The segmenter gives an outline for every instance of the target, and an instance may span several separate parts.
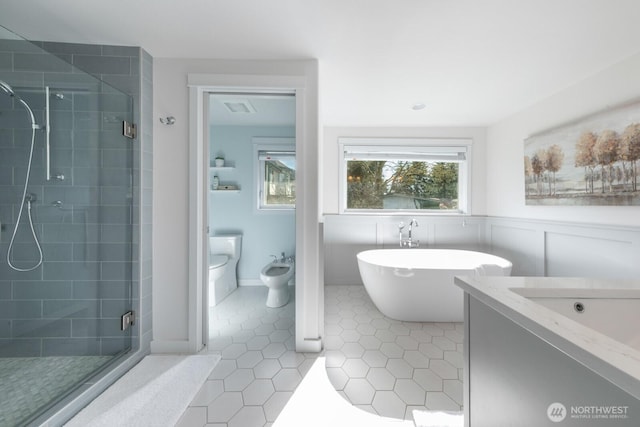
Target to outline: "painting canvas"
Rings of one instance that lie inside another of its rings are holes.
[[[638,190],[640,154],[640,102],[634,102],[589,116],[572,123],[530,137],[525,140],[524,147],[525,198],[527,205],[640,205],[640,191]]]

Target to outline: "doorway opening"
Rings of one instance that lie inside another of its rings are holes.
[[[207,191],[208,250],[203,259],[209,259],[207,296],[208,326],[208,343],[221,332],[213,323],[216,316],[213,312],[239,287],[254,287],[261,288],[244,291],[265,295],[264,303],[267,307],[276,308],[295,304],[293,288],[295,282],[296,228],[295,196],[296,192],[296,109],[295,92],[225,92],[208,92],[205,101],[208,111],[206,117],[208,121],[205,134],[208,147],[209,165]]]
[[[295,292],[291,297],[295,302],[295,350],[301,352],[316,352],[322,349],[322,337],[323,314],[321,302],[323,295],[320,252],[321,242],[321,226],[318,222],[318,123],[317,64],[314,60],[279,64],[286,74],[243,74],[245,63],[237,64],[239,72],[231,74],[188,74],[190,127],[189,138],[189,229],[188,340],[184,347],[193,352],[200,351],[209,341],[208,320],[209,302],[208,298],[209,252],[209,237],[214,231],[209,223],[209,203],[212,181],[210,161],[212,156],[215,164],[216,153],[210,151],[210,128],[209,124],[210,94],[227,95],[287,95],[295,100],[295,161],[296,165],[294,222],[295,226]],[[250,195],[257,206],[257,196],[253,198],[253,183],[243,187],[239,184],[240,177],[218,177],[218,185],[227,185],[227,191],[232,191],[235,184],[237,193],[216,193],[215,197],[227,199],[227,205],[230,196]],[[244,102],[236,102],[228,107],[247,111],[252,109]],[[243,286],[241,281],[240,289],[262,289],[267,287]],[[225,154],[224,163],[238,160]],[[259,146],[266,141],[252,141],[252,146]],[[286,199],[279,197],[273,200],[280,202]],[[231,170],[223,170],[229,173],[238,173]],[[258,71],[263,64],[256,64]],[[285,261],[289,255],[285,249]],[[281,251],[276,256],[282,259]]]
[[[254,405],[256,425],[273,422],[280,413],[280,408],[275,410],[267,403],[277,391],[283,407],[292,391],[301,382],[305,372],[299,365],[309,366],[315,359],[315,355],[308,358],[296,352],[296,318],[297,314],[295,274],[297,213],[296,180],[297,163],[296,136],[296,97],[294,92],[276,93],[237,92],[233,93],[213,91],[205,95],[204,102],[208,109],[205,142],[208,147],[208,170],[207,207],[209,264],[207,294],[207,350],[221,354],[222,359],[213,374],[217,378],[226,378],[219,395],[211,404],[225,406],[236,397],[239,387],[251,390],[262,389],[259,400],[243,403]],[[212,421],[231,424],[238,419],[232,411],[219,410]],[[241,386],[232,383],[234,378],[241,378]]]

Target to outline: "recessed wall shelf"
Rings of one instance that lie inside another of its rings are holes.
[[[210,166],[210,170],[213,171],[230,170],[234,170],[235,168],[236,167],[230,166],[224,166],[220,167],[214,166]]]

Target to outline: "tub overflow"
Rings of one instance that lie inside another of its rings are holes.
[[[583,313],[585,310],[584,304],[580,302],[576,302],[574,305],[574,310],[579,313]]]

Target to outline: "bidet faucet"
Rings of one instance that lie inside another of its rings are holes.
[[[280,261],[284,263],[286,262],[285,253],[286,252],[281,252],[281,259]]]

